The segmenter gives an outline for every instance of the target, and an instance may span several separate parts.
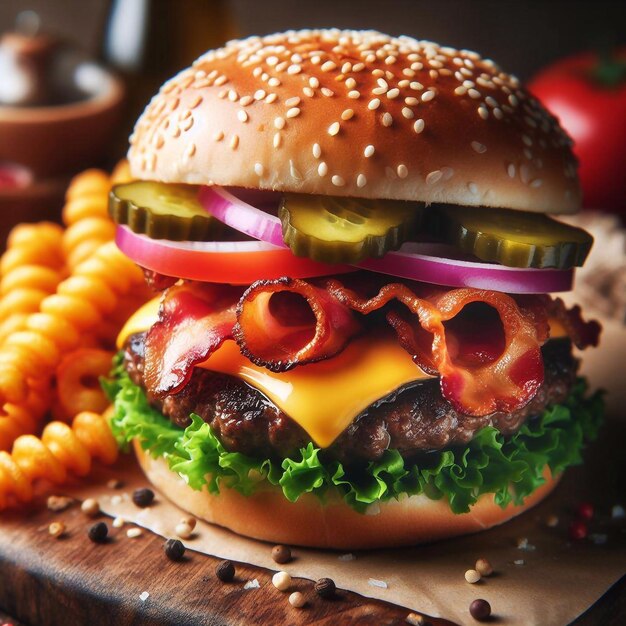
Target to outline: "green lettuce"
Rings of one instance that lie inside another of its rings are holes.
[[[585,380],[579,379],[564,403],[550,407],[539,416],[527,421],[517,433],[505,438],[494,427],[486,427],[466,446],[424,454],[407,463],[396,450],[388,450],[376,461],[356,463],[349,466],[324,458],[324,452],[311,443],[300,450],[295,457],[282,460],[257,458],[226,450],[206,423],[197,415],[191,414],[191,424],[185,429],[177,427],[150,406],[142,389],[131,381],[117,358],[111,378],[102,384],[114,403],[115,411],[110,425],[122,449],[135,437],[153,457],[164,457],[173,471],[181,475],[193,489],[199,490],[206,486],[209,492],[217,494],[223,485],[249,496],[263,481],[278,486],[289,501],[296,501],[303,493],[312,493],[323,499],[330,489],[338,490],[348,504],[361,513],[374,503],[422,493],[432,499],[446,498],[453,513],[466,513],[482,494],[493,493],[497,504],[503,508],[512,502],[518,505],[544,482],[544,470],[547,465],[553,474],[561,474],[568,466],[580,464],[583,445],[596,437],[603,416],[603,403],[600,391],[588,397]]]

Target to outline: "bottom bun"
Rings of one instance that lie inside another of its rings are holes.
[[[453,514],[445,499],[433,500],[423,495],[408,497],[371,506],[366,514],[356,513],[339,496],[329,497],[324,504],[315,496],[306,494],[294,503],[287,500],[279,488],[263,484],[252,496],[244,496],[232,489],[221,487],[219,495],[210,494],[206,490],[196,491],[189,487],[180,476],[170,470],[163,458],[152,459],[135,441],[134,445],[140,465],[151,483],[178,506],[199,518],[224,527],[236,533],[268,542],[311,547],[342,549],[359,549],[406,546],[481,531],[500,524],[522,513],[542,500],[555,488],[560,477],[553,478],[547,467],[544,475],[547,481],[530,495],[521,506],[510,505],[503,509],[496,505],[492,494],[484,494],[467,514]]]

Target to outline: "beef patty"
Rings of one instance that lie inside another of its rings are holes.
[[[564,402],[575,380],[578,363],[571,353],[571,342],[566,339],[550,340],[542,349],[545,371],[545,379],[537,394],[526,406],[511,413],[498,412],[478,418],[457,412],[441,394],[438,378],[427,379],[402,387],[371,405],[359,415],[325,452],[325,456],[345,462],[354,459],[376,460],[388,449],[397,449],[406,459],[420,452],[436,450],[469,442],[480,429],[490,424],[507,436],[516,432],[526,420],[541,413],[547,406]],[[150,403],[182,428],[190,423],[189,414],[195,413],[208,423],[226,449],[258,457],[283,458],[292,455],[311,441],[310,435],[258,390],[235,377],[196,367],[189,383],[178,393],[161,400],[148,396]],[[130,336],[125,348],[125,367],[134,383],[145,389],[143,378],[144,332]]]

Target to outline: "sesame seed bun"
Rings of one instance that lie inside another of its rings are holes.
[[[178,506],[197,517],[242,535],[269,542],[321,548],[347,549],[365,549],[404,546],[482,531],[505,522],[536,505],[555,488],[560,477],[552,478],[547,467],[544,475],[547,481],[529,496],[522,506],[509,505],[505,510],[495,504],[492,495],[482,495],[469,513],[457,515],[451,512],[446,500],[432,500],[422,495],[384,503],[364,514],[357,513],[341,500],[330,496],[325,504],[313,495],[306,494],[294,503],[287,501],[279,488],[268,486],[247,497],[222,486],[219,495],[212,495],[205,490],[197,491],[189,487],[178,474],[172,472],[162,458],[153,459],[135,440],[134,446],[140,465],[151,483]]]
[[[306,30],[230,42],[222,49],[210,51],[163,86],[137,122],[128,157],[134,177],[147,180],[231,186],[320,194],[409,200],[507,208],[548,213],[573,213],[580,208],[580,192],[570,140],[552,116],[519,84],[518,80],[474,52],[462,51],[406,37],[395,38],[372,31]]]

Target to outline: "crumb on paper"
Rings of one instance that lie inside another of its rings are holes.
[[[593,533],[589,535],[590,540],[596,545],[603,545],[607,543],[608,538],[607,534],[601,533]]]
[[[143,602],[144,602],[148,599],[150,595],[149,592],[145,591],[140,594],[139,599]]]
[[[415,613],[409,613],[404,621],[412,626],[425,626],[426,622],[423,616]]]
[[[116,506],[122,503],[122,497],[119,495],[113,495],[110,500],[112,505],[114,505]]]
[[[386,589],[388,588],[388,584],[385,581],[372,578],[368,578],[368,584],[374,587]]]
[[[524,559],[518,559],[513,561],[513,564],[517,566],[524,566],[525,564],[525,563]]]
[[[243,588],[246,590],[251,589],[255,589],[260,588],[259,580],[255,578],[255,579],[248,581],[245,583]]]
[[[625,517],[626,517],[626,512],[623,506],[619,505],[614,505],[612,508],[611,513],[611,517],[614,519],[621,519]]]
[[[346,562],[352,561],[356,559],[356,558],[352,553],[348,553],[346,554],[340,555],[338,558],[339,561]]]
[[[531,544],[526,537],[524,537],[517,540],[517,547],[519,550],[528,551],[533,551],[536,549],[535,545]]]

